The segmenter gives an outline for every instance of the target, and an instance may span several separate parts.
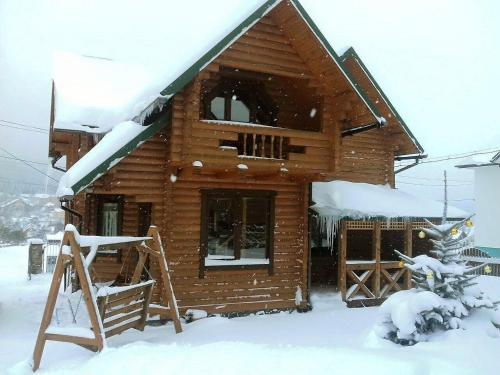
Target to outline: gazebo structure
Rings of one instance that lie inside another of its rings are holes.
[[[424,254],[430,250],[431,245],[427,238],[420,238],[418,231],[427,225],[424,218],[436,223],[441,220],[444,208],[441,202],[416,197],[388,186],[342,181],[313,183],[312,192],[313,229],[311,235],[311,264],[310,281],[313,286],[337,285],[343,299],[349,307],[369,306],[379,304],[394,291],[411,288],[411,279],[409,273],[400,262],[394,251],[398,250],[409,256]],[[448,207],[447,214],[449,221],[466,217],[467,213],[454,207]]]

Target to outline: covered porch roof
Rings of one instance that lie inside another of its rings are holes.
[[[344,218],[357,219],[366,219],[379,217],[390,218],[438,218],[443,216],[443,203],[436,201],[415,196],[385,185],[376,185],[364,183],[356,183],[345,181],[336,180],[328,182],[317,182],[312,184],[312,199],[314,204],[311,208],[322,217],[327,217],[337,220]],[[448,205],[447,218],[464,218],[470,215],[465,211]]]

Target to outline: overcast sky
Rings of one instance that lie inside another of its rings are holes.
[[[304,6],[338,52],[352,45],[357,51],[429,155],[433,157],[500,146],[500,125],[496,113],[499,97],[497,91],[500,86],[500,2],[495,0],[459,0],[441,1],[403,0],[355,1],[333,0],[301,0]],[[169,30],[168,19],[172,8],[178,1],[55,1],[0,0],[0,119],[27,125],[48,129],[51,82],[52,54],[57,50],[119,59],[141,53],[146,45],[161,50],[163,34],[183,30]],[[451,199],[472,199],[472,172],[456,170],[453,166],[459,161],[423,164],[402,174],[397,187],[422,195],[438,198],[442,197],[441,178],[443,167],[448,169],[452,180],[450,190]],[[47,162],[48,137],[46,133],[25,131],[6,126],[21,126],[0,121],[0,146],[22,158],[43,163]],[[23,181],[45,184],[46,177],[16,161],[0,158],[0,180]],[[44,165],[33,165],[56,178],[58,174]],[[228,6],[228,1],[214,1],[214,6]],[[184,14],[187,27],[191,27],[188,14]],[[461,206],[468,201],[456,201]],[[122,50],[125,39],[127,50]],[[0,156],[7,156],[1,149]]]

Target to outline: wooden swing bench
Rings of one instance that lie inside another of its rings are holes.
[[[157,228],[153,226],[148,231],[147,237],[114,237],[80,236],[74,227],[67,227],[63,239],[53,276],[33,355],[32,371],[36,371],[39,367],[45,344],[47,340],[73,343],[95,352],[101,351],[106,345],[106,339],[130,329],[144,330],[148,314],[166,316],[172,320],[177,334],[182,331],[176,302],[171,283],[165,256]],[[99,248],[107,250],[121,248],[126,246],[136,248],[139,253],[139,259],[132,277],[131,285],[114,287],[107,286],[100,289],[95,294],[88,269]],[[64,272],[70,265],[78,278],[82,292],[82,296],[90,318],[91,328],[87,329],[79,327],[69,328],[58,328],[50,325]],[[161,279],[161,296],[164,306],[150,307],[155,280],[139,282],[148,257],[154,257],[157,261],[160,269]],[[88,256],[84,258],[82,251],[86,248],[90,249]]]

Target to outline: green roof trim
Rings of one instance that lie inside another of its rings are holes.
[[[168,97],[170,97],[174,95],[183,88],[208,64],[227,48],[231,43],[233,41],[247,29],[267,14],[274,6],[278,4],[281,0],[268,0],[225,37],[207,52],[190,67],[175,80],[163,90],[161,91],[161,95]]]
[[[356,52],[352,46],[340,57],[343,64],[348,58],[353,58],[360,66],[380,94],[382,98],[386,103],[389,108],[403,128],[412,141],[415,146],[421,154],[425,151],[397,111],[388,98],[384,92],[363,62],[362,60]],[[364,90],[356,83],[356,85],[360,91]]]
[[[79,193],[96,180],[108,171],[120,161],[127,156],[146,140],[153,136],[164,127],[170,124],[171,112],[170,110],[166,110],[164,115],[163,115],[152,124],[144,127],[144,130],[109,157],[71,187],[75,195]]]

